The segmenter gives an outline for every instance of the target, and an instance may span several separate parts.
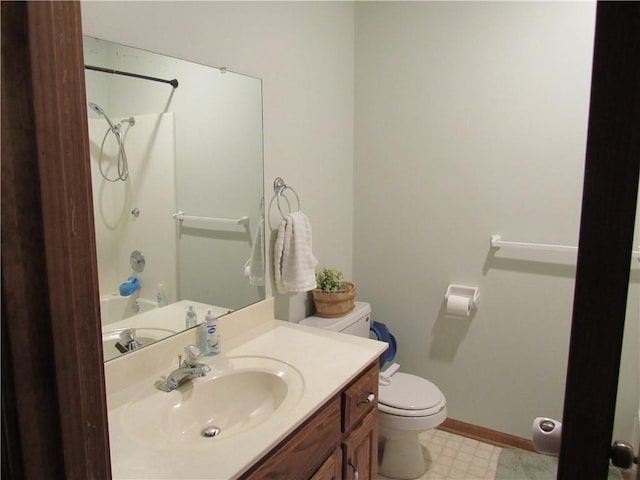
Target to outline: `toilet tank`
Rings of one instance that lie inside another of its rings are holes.
[[[327,330],[339,332],[358,336],[368,338],[371,319],[371,311],[370,304],[366,302],[355,302],[355,308],[349,313],[341,317],[333,318],[324,318],[316,316],[310,316],[298,322],[302,325],[310,326]]]

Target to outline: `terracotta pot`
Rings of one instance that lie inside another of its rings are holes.
[[[335,292],[326,292],[317,288],[312,291],[317,316],[325,318],[333,318],[342,316],[352,311],[355,307],[355,301],[356,289],[354,284],[350,282],[342,282],[342,289]]]

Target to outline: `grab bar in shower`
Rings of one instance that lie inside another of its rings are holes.
[[[492,235],[490,241],[491,248],[502,248],[500,247],[516,249],[536,250],[563,253],[576,253],[579,247],[573,246],[549,244],[531,243],[522,242],[504,241],[500,235]],[[632,258],[636,258],[640,259],[640,250],[634,250],[632,253]]]
[[[198,216],[186,215],[181,211],[180,211],[172,215],[174,219],[182,221],[184,220],[191,221],[198,221],[203,222],[224,224],[231,225],[245,225],[245,226],[249,224],[249,217],[245,216],[238,218],[218,218],[214,217]]]

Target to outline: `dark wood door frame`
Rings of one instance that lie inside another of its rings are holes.
[[[2,2],[2,390],[3,470],[10,463],[17,478],[109,479],[110,470],[92,210],[79,2]],[[564,480],[605,478],[615,399],[627,287],[640,154],[640,92],[639,3],[608,3],[598,4],[590,117],[573,321],[564,415],[563,441],[558,478]]]
[[[611,444],[625,319],[640,165],[640,2],[601,2],[597,7],[595,39],[585,172],[571,335],[563,417],[563,430],[558,480],[603,479],[607,477],[609,448]]]
[[[52,2],[2,2],[2,346],[3,478],[99,480],[110,479],[110,468],[93,219],[81,23],[79,2]]]

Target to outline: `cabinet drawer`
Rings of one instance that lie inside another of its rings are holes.
[[[343,416],[342,431],[347,432],[356,424],[373,408],[377,408],[378,390],[378,378],[379,370],[378,363],[374,362],[364,374],[343,392]]]
[[[310,478],[318,469],[336,447],[340,440],[340,397],[335,397],[316,415],[265,457],[267,460],[250,473],[241,477],[245,479],[301,479]]]

